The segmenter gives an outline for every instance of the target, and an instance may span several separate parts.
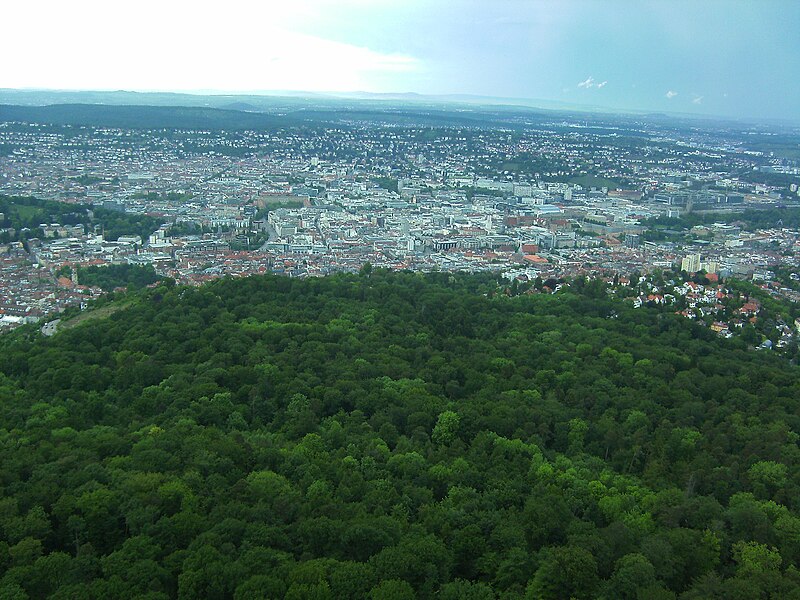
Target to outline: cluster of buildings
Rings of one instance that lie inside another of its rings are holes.
[[[800,317],[789,323],[783,317],[768,314],[759,299],[733,290],[713,276],[708,284],[702,284],[689,280],[672,280],[658,283],[648,276],[641,276],[638,282],[636,293],[632,296],[624,286],[618,286],[611,290],[631,302],[636,309],[645,306],[661,305],[675,307],[677,314],[705,325],[722,337],[729,338],[741,333],[748,324],[759,328],[753,340],[763,349],[784,348],[797,343],[800,333]],[[761,284],[763,292],[775,294],[776,290],[771,284]],[[800,300],[796,295],[794,301]]]
[[[797,203],[798,185],[766,185],[757,176],[793,166],[748,147],[746,135],[693,128],[680,131],[645,122],[598,126],[554,117],[515,129],[400,127],[368,123],[266,132],[154,131],[0,123],[0,194],[26,195],[157,217],[163,224],[144,239],[132,234],[113,240],[58,223],[43,223],[44,238],[0,247],[6,314],[13,317],[25,306],[30,319],[83,300],[93,292],[55,277],[65,265],[152,264],[159,273],[183,283],[198,283],[217,276],[271,272],[304,277],[359,269],[365,263],[392,269],[481,271],[498,270],[520,280],[671,269],[769,281],[769,268],[776,263],[797,265],[798,231],[780,226],[756,231],[726,221],[664,236],[650,236],[652,219],[706,211],[727,212]]]
[[[32,265],[29,255],[20,243],[11,243],[0,255],[0,330],[13,328],[23,324],[37,322],[48,315],[60,312],[70,306],[85,306],[86,302],[102,293],[101,289],[79,289],[70,278],[61,278],[48,269]]]

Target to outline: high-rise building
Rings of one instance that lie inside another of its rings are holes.
[[[704,271],[708,274],[715,274],[718,270],[718,263],[715,261],[701,261],[700,266],[700,270]]]
[[[640,235],[636,234],[626,234],[625,239],[625,243],[626,247],[635,248],[639,246],[641,241]]]
[[[691,254],[693,255],[688,255],[682,260],[681,265],[681,270],[690,273],[694,273],[700,270],[700,261],[701,257],[700,254]]]
[[[684,257],[681,263],[681,270],[690,273],[695,273],[699,271],[704,271],[709,274],[716,273],[718,269],[718,265],[717,261],[703,261],[700,254],[691,254]]]

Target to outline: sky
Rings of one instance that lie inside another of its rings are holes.
[[[42,89],[235,92],[286,91],[408,93],[439,95],[461,94],[538,100],[610,109],[800,120],[800,0],[230,0],[215,2],[172,0],[28,0],[3,6],[4,29],[0,41],[0,87]]]

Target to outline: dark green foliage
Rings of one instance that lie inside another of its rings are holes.
[[[559,547],[548,551],[543,561],[529,585],[527,597],[533,599],[551,599],[556,600],[562,598],[592,598],[598,582],[596,561],[590,552],[585,549],[577,547]]]
[[[0,339],[0,596],[12,598],[478,598],[792,598],[800,582],[799,370],[774,355],[751,351],[672,314],[632,309],[586,285],[554,295],[499,295],[493,276],[396,273],[373,269],[369,273],[303,280],[274,277],[224,279],[196,289],[164,284],[125,295],[126,307],[44,339],[25,327]]]
[[[105,239],[112,240],[117,240],[120,236],[127,235],[137,235],[146,241],[149,235],[153,233],[164,221],[147,215],[127,213],[111,210],[100,207],[93,208],[94,220],[93,222],[101,226]]]
[[[142,265],[122,264],[120,265],[92,266],[78,269],[78,280],[81,285],[96,286],[101,288],[105,291],[110,291],[118,287],[129,287],[133,289],[141,288],[156,282],[159,278],[152,265]]]
[[[398,185],[398,180],[390,177],[377,177],[375,180],[378,185],[386,190],[398,193],[399,189]]]

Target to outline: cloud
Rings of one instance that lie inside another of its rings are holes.
[[[697,105],[701,104],[704,97],[702,96],[696,96],[692,101],[693,104],[697,104]]]
[[[585,80],[577,84],[577,87],[586,89],[595,88],[600,89],[607,85],[608,82],[604,80],[604,81],[597,83],[594,78],[590,76]]]
[[[671,99],[677,96],[678,94],[679,93],[672,90],[670,90],[665,94],[668,99]]]

